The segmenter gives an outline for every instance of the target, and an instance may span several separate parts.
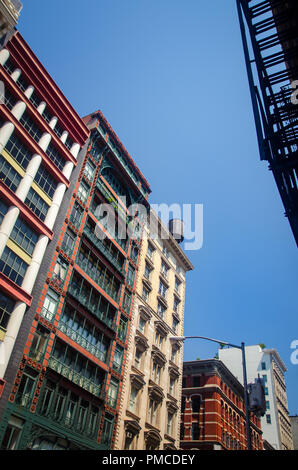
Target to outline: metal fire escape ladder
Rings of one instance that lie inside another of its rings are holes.
[[[298,246],[298,105],[293,98],[293,89],[291,84],[298,79],[298,8],[296,0],[237,0],[238,13],[252,102],[261,159],[269,161],[269,168],[273,173],[285,210],[285,214],[288,218]],[[249,43],[251,48],[250,54]]]

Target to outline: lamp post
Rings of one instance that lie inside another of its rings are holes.
[[[245,348],[245,343],[242,341],[241,346],[232,344],[227,342],[207,337],[201,336],[173,336],[168,338],[172,341],[183,341],[186,339],[191,339],[196,338],[203,339],[218,343],[218,344],[233,347],[241,350],[242,352],[243,379],[244,389],[244,400],[245,406],[246,424],[246,428],[247,446],[248,450],[252,450],[251,444],[250,425],[250,417],[248,401],[247,375],[246,367]]]

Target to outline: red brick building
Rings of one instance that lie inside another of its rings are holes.
[[[244,388],[222,362],[215,359],[184,362],[183,373],[180,448],[187,450],[191,449],[206,450],[243,450],[247,449],[245,422]],[[262,435],[259,418],[251,413],[251,438],[253,450],[263,450]]]

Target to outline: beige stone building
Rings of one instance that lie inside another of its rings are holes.
[[[5,34],[14,28],[18,22],[19,17],[22,7],[22,3],[18,0],[0,0],[0,38]]]
[[[170,335],[183,335],[186,272],[194,268],[179,244],[160,221],[155,218],[161,232],[159,238],[150,237],[148,227],[143,238],[138,275],[136,282],[136,298],[128,347],[128,356],[120,407],[115,449],[147,450],[179,449],[180,405],[182,386],[183,346],[171,343],[169,339]]]

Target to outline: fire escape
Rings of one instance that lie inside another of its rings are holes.
[[[285,210],[285,215],[288,219],[298,247],[298,193],[297,189],[298,175],[298,4],[297,0],[237,0],[237,6],[251,96],[261,160],[267,160],[274,176]]]

